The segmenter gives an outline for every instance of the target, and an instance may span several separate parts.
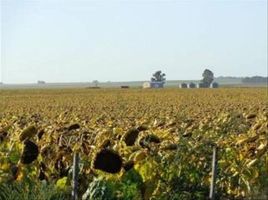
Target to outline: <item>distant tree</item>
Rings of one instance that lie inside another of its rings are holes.
[[[166,77],[166,74],[159,70],[160,71],[156,71],[152,76],[151,81],[154,82],[165,82],[166,80],[165,75]]]
[[[45,84],[45,81],[39,80],[38,79],[37,84]]]
[[[268,77],[256,76],[252,76],[254,77],[246,77],[242,79],[242,83],[257,83],[255,84],[260,83],[268,83]]]
[[[204,87],[210,87],[210,86],[214,79],[214,75],[213,72],[208,69],[205,69],[202,75],[203,77],[202,82]]]
[[[99,81],[97,80],[96,80],[92,81],[92,82],[94,86],[94,87],[98,87],[99,83]]]

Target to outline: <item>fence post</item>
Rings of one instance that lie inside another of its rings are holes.
[[[213,146],[213,150],[212,165],[212,174],[211,183],[210,190],[209,199],[211,200],[215,200],[215,188],[216,184],[217,168],[217,146],[215,146],[217,145]]]
[[[78,200],[78,181],[79,165],[79,154],[76,152],[75,151],[73,158],[73,181],[72,179],[73,184],[72,187],[73,185],[72,192],[72,200]]]

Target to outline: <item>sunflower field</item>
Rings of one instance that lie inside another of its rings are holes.
[[[211,179],[211,168],[213,146],[218,148],[217,173],[215,191],[216,199],[268,199],[268,93],[267,88],[229,88],[207,89],[183,89],[171,88],[167,89],[65,89],[0,90],[0,200],[47,199],[71,199],[72,188],[73,156],[77,152],[80,158],[78,180],[78,199],[89,200],[133,200],[189,200],[208,199]]]

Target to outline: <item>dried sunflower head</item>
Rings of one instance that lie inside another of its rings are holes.
[[[36,127],[32,125],[33,126],[30,126],[23,130],[19,137],[20,141],[25,141],[23,140],[29,139],[35,135],[36,135],[38,131]]]
[[[39,153],[38,146],[33,142],[29,140],[25,140],[27,141],[24,141],[24,146],[22,154],[20,159],[21,163],[25,164],[29,164],[33,162],[33,161],[37,159]]]
[[[1,131],[0,129],[0,143],[4,141],[7,137],[8,136],[8,132],[4,131]]]
[[[141,132],[141,131],[145,131],[149,129],[148,128],[147,126],[143,124],[143,125],[138,126],[137,129],[137,130]]]
[[[246,119],[252,119],[256,118],[257,115],[255,113],[251,113],[247,115],[246,114]]]
[[[68,128],[68,131],[75,130],[80,128],[80,125],[77,123],[73,123],[75,124],[71,124]]]
[[[41,139],[45,132],[43,128],[42,130],[39,131],[37,135],[39,140],[41,140]]]
[[[10,169],[13,179],[16,180],[18,176],[19,171],[19,167],[16,165],[12,165]]]
[[[139,144],[140,146],[144,148],[149,147],[147,146],[151,143],[155,143],[157,144],[161,143],[161,141],[159,137],[157,135],[153,134],[150,134],[145,136],[141,138],[140,137]]]
[[[163,150],[177,150],[178,149],[178,145],[177,144],[173,144],[171,143],[169,144],[164,145],[160,148]]]
[[[101,151],[96,154],[93,165],[94,168],[97,169],[101,170],[105,172],[112,173],[119,173],[122,167],[122,159],[120,155],[116,152],[112,150],[108,149],[102,149]]]
[[[135,142],[138,137],[140,131],[138,129],[132,128],[134,129],[131,129],[123,135],[123,141],[127,144],[125,145],[130,146],[134,145]]]

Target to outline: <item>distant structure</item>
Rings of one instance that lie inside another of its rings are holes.
[[[188,84],[188,88],[196,88],[196,84],[192,82]]]
[[[161,70],[160,70],[158,71],[157,71],[153,74],[151,79],[150,86],[152,88],[163,88],[166,81],[166,77],[165,79],[166,74],[164,72],[163,74]]]
[[[122,89],[126,89],[131,88],[129,86],[125,85],[121,86]]]
[[[160,71],[157,71],[153,74],[150,82],[144,82],[142,88],[146,89],[147,88],[163,88],[165,83],[166,83],[166,77],[165,79],[166,74],[159,70]]]
[[[212,82],[214,81],[214,75],[212,71],[208,69],[205,69],[202,75],[203,79],[198,83],[191,82],[187,83],[184,82],[179,85],[180,88],[218,88],[219,86],[220,85],[216,82]]]
[[[151,88],[151,86],[150,82],[144,82],[143,84],[143,88],[146,89]]]
[[[187,88],[187,86],[188,88],[187,83],[181,83],[180,86],[180,88]]]
[[[216,82],[213,82],[210,86],[210,88],[218,88],[219,86],[220,85]]]
[[[38,80],[37,83],[38,84],[45,84],[45,81]]]
[[[216,82],[212,82],[214,81],[214,76],[213,72],[208,69],[205,69],[202,75],[203,77],[203,78],[199,84],[198,83],[198,88],[218,88],[219,86],[220,85]]]
[[[164,86],[164,82],[158,82],[154,81],[156,82],[144,82],[142,88],[146,89],[151,88],[163,88]]]
[[[98,80],[94,80],[92,81],[93,87],[98,88],[99,84],[99,81]]]
[[[205,84],[203,83],[199,83],[198,86],[198,88],[206,88]]]
[[[165,83],[166,82],[160,82],[154,81],[156,82],[150,82],[150,88],[163,88]]]

